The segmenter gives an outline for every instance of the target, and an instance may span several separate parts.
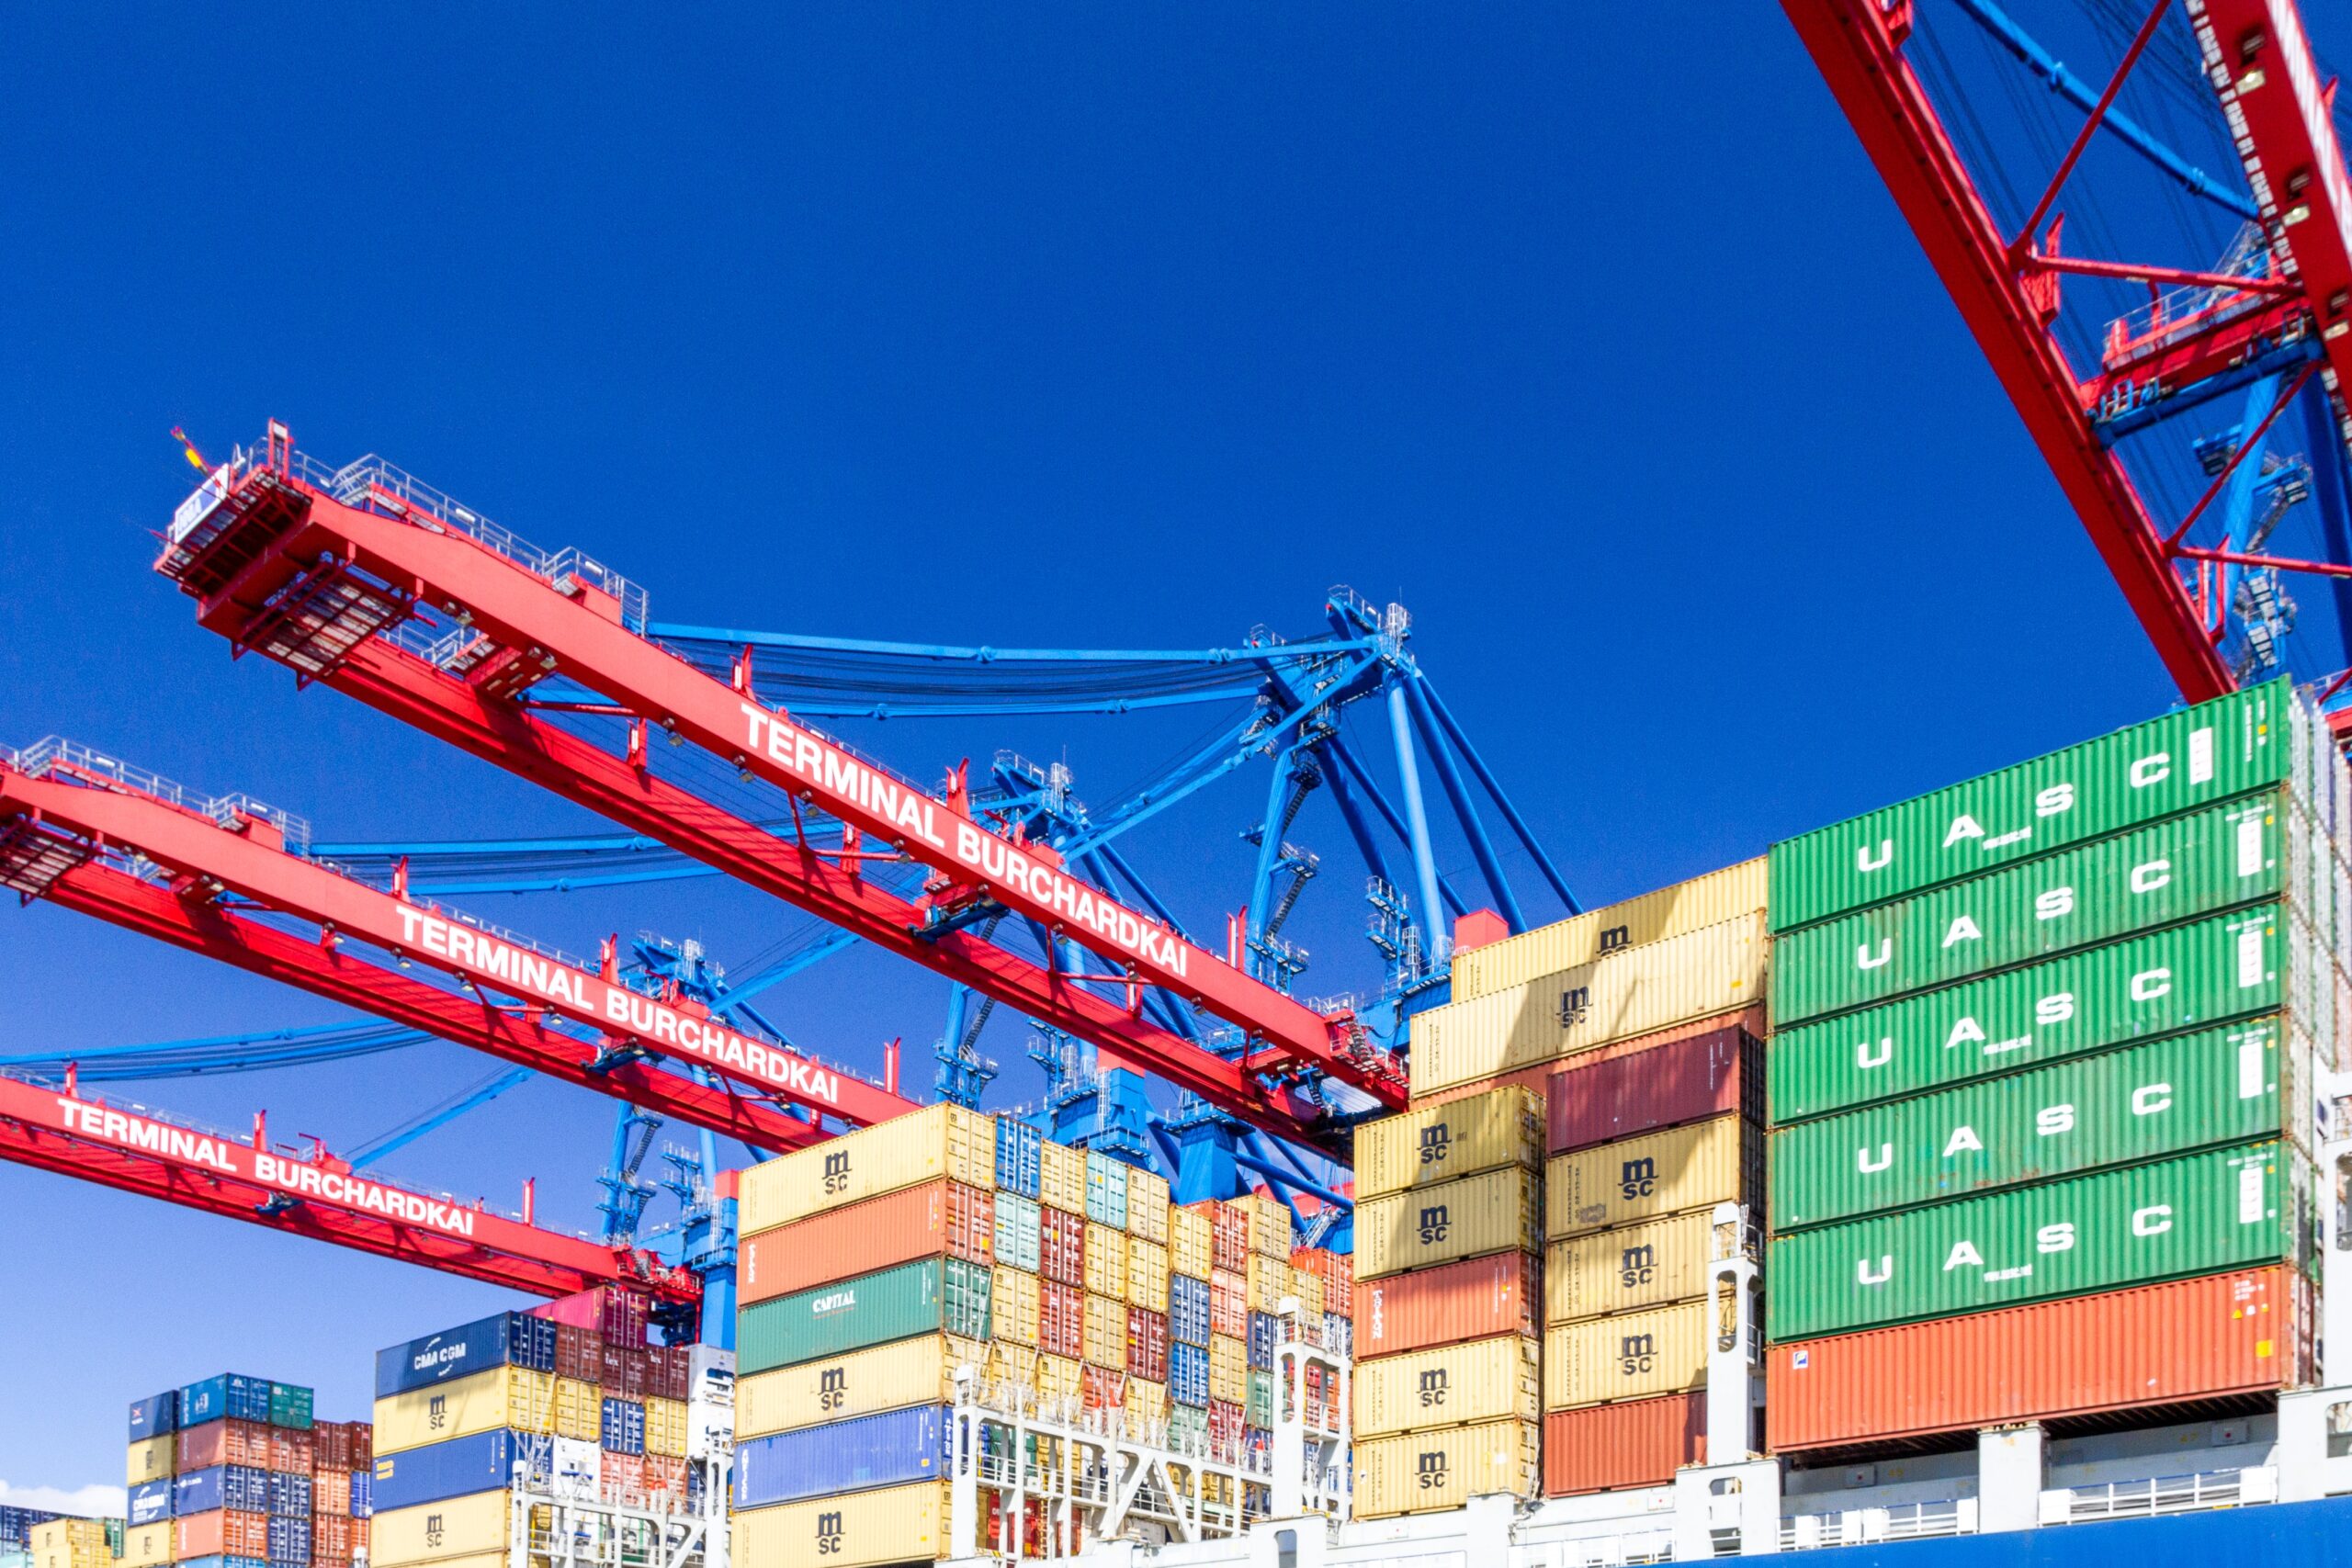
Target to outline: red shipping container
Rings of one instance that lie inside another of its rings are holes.
[[[1245,1407],[1240,1404],[1213,1399],[1208,1404],[1207,1426],[1211,1457],[1230,1462],[1238,1458],[1244,1425]]]
[[[1547,1414],[1544,1418],[1543,1444],[1544,1494],[1555,1496],[1669,1483],[1679,1466],[1705,1461],[1705,1395],[1704,1391]]]
[[[691,1376],[691,1348],[684,1344],[661,1348],[654,1351],[648,1376],[648,1396],[684,1402],[689,1398]]]
[[[602,1375],[603,1339],[594,1329],[560,1321],[556,1329],[555,1373],[558,1377],[587,1382],[598,1382]]]
[[[1084,1282],[1084,1234],[1086,1222],[1083,1217],[1048,1207],[1040,1207],[1041,1274],[1049,1280],[1081,1288]]]
[[[1126,1361],[1128,1373],[1149,1382],[1164,1382],[1168,1380],[1169,1343],[1167,1315],[1145,1308],[1130,1306],[1126,1314]]]
[[[1512,1251],[1359,1284],[1353,1350],[1358,1359],[1513,1333],[1537,1337],[1542,1334],[1543,1295],[1540,1258]]]
[[[351,1495],[351,1472],[346,1469],[322,1467],[313,1475],[313,1510],[315,1514],[347,1518],[350,1511]]]
[[[599,1320],[594,1326],[607,1342],[640,1348],[646,1344],[651,1304],[650,1296],[641,1292],[621,1287],[600,1287],[594,1293],[600,1298]]]
[[[993,1263],[993,1192],[942,1179],[819,1214],[745,1239],[741,1245],[738,1279],[740,1300],[748,1304],[943,1253],[985,1265]]]
[[[1238,1338],[1247,1336],[1248,1290],[1246,1275],[1213,1268],[1209,1282],[1211,1333]]]
[[[374,1455],[372,1424],[368,1422],[346,1423],[351,1434],[353,1452],[352,1471],[356,1472],[372,1470]]]
[[[282,1472],[310,1477],[316,1469],[315,1441],[312,1432],[272,1427],[268,1430],[268,1469]]]
[[[1759,1040],[1770,1033],[1765,1013],[1762,1008],[1751,1008],[1736,1012],[1713,1015],[1577,1055],[1579,1066],[1638,1054],[1736,1024]],[[1428,1108],[1509,1086],[1523,1087],[1544,1096],[1553,1077],[1562,1069],[1558,1062],[1550,1062],[1470,1082],[1412,1099],[1415,1110]]]
[[[1210,1201],[1190,1206],[1209,1214],[1212,1224],[1212,1268],[1239,1272],[1247,1270],[1250,1250],[1247,1213],[1238,1206]]]
[[[606,1340],[603,1347],[599,1382],[608,1396],[626,1400],[641,1401],[645,1396],[646,1351],[641,1348],[633,1348]]]
[[[265,1469],[270,1468],[270,1427],[259,1423],[228,1419],[206,1423],[181,1432],[176,1448],[175,1468],[181,1472],[229,1464]],[[213,1553],[186,1553],[182,1555],[209,1555]]]
[[[649,1495],[676,1495],[682,1501],[686,1484],[686,1461],[683,1457],[648,1454],[640,1459],[641,1484]]]
[[[1089,1364],[1081,1368],[1081,1386],[1082,1403],[1086,1408],[1105,1408],[1120,1406],[1125,1403],[1126,1373],[1112,1371]]]
[[[175,1544],[178,1561],[227,1554],[266,1559],[268,1516],[264,1513],[220,1510],[179,1517],[175,1522]]]
[[[2307,1280],[2275,1266],[1777,1346],[1767,1355],[1768,1436],[1775,1452],[1965,1430],[1984,1426],[2169,1404],[2298,1386],[2312,1377],[2313,1310]]]
[[[312,1562],[315,1568],[338,1568],[352,1562],[351,1519],[345,1516],[314,1513],[312,1519]]]
[[[350,1444],[347,1430],[343,1424],[321,1421],[312,1427],[316,1474],[338,1471],[348,1472],[350,1468],[349,1454]]]
[[[641,1495],[645,1489],[644,1457],[606,1451],[602,1455],[600,1463],[602,1482],[606,1488],[616,1490],[625,1495]]]
[[[1764,1108],[1763,1043],[1736,1021],[1703,1033],[1663,1043],[1634,1054],[1575,1058],[1572,1066],[1555,1068],[1547,1086],[1549,1151],[1555,1155],[1738,1110],[1760,1120]]]
[[[1293,1250],[1292,1266],[1322,1280],[1324,1291],[1324,1312],[1340,1317],[1352,1317],[1352,1257],[1322,1249],[1303,1247]]]
[[[555,1321],[559,1324],[595,1330],[600,1326],[602,1312],[602,1293],[599,1288],[558,1299],[529,1309],[528,1314]]]
[[[1068,1358],[1077,1359],[1083,1354],[1084,1293],[1080,1288],[1049,1280],[1041,1281],[1039,1289],[1039,1346],[1042,1350]]]

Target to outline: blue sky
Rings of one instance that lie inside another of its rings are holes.
[[[1210,646],[1262,624],[1309,631],[1333,582],[1411,609],[1419,654],[1589,903],[1621,897],[1756,853],[1775,838],[2159,711],[2172,692],[1777,9],[1720,6],[1697,28],[1598,27],[1577,6],[1503,5],[1464,13],[1419,6],[816,7],[646,21],[548,7],[402,17],[365,7],[94,18],[58,8],[15,17],[0,93],[0,740],[63,733],[211,792],[242,789],[310,816],[323,838],[460,837],[590,826],[558,802],[221,647],[145,563],[187,479],[168,428],[220,450],[277,415],[329,459],[377,449],[544,545],[576,544],[648,585],[657,617],[861,637],[1052,646]],[[0,1167],[0,1494],[119,1481],[122,1404],[154,1388],[229,1369],[316,1384],[323,1416],[363,1415],[372,1348],[503,1305],[497,1292]],[[337,1016],[326,1006],[39,906],[0,912],[0,1052],[156,1040]],[[536,1085],[401,1153],[394,1172],[505,1202],[537,1175],[543,1215],[588,1225],[610,1107],[582,1092]],[[234,1126],[266,1104],[275,1128],[351,1145],[481,1076],[478,1059],[436,1047],[322,1071],[142,1086],[139,1098]],[[740,956],[772,939],[785,910],[698,881],[613,897],[501,901],[483,912],[580,952],[607,931],[657,928]],[[772,994],[796,1033],[855,1064],[938,1029],[940,981],[856,955]],[[916,777],[1007,744],[1112,789],[1189,731],[1029,721],[988,728],[870,728],[856,738]],[[1203,925],[1240,897],[1222,868],[1261,784],[1178,818],[1137,852]],[[1354,888],[1330,877],[1314,916],[1329,989],[1363,983]]]

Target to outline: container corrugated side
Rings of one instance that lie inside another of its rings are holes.
[[[942,1178],[752,1235],[742,1240],[738,1277],[741,1302],[754,1303],[940,1253],[983,1264],[993,1261],[995,1224],[994,1192]]]
[[[1532,1498],[1541,1487],[1540,1427],[1536,1422],[1510,1420],[1370,1439],[1354,1445],[1354,1517],[1368,1519],[1459,1508],[1473,1495],[1509,1494]]]
[[[1928,1091],[2137,1041],[2199,1029],[2234,1018],[2286,1011],[2294,1014],[2325,1061],[2333,1061],[2352,998],[2315,933],[2282,905],[2270,903],[2139,936],[1817,1022],[1794,1026],[1774,1035],[1766,1064],[1771,1121],[1782,1125],[1877,1101]]]
[[[1736,1021],[1637,1053],[1594,1052],[1552,1070],[1546,1079],[1547,1153],[1555,1155],[1732,1112],[1760,1118],[1764,1109],[1764,1051],[1760,1037],[1742,1021]]]
[[[1041,1281],[1036,1274],[999,1265],[992,1275],[991,1333],[998,1338],[1034,1347],[1038,1341],[1041,1303]]]
[[[1170,1194],[1168,1179],[1155,1172],[1136,1168],[1129,1170],[1128,1213],[1127,1229],[1133,1237],[1164,1247],[1168,1245]]]
[[[1041,1264],[1041,1222],[1039,1205],[1035,1200],[1000,1190],[994,1200],[995,1226],[994,1246],[998,1264],[1035,1274]]]
[[[1412,1091],[1416,1097],[1596,1049],[1619,1040],[1665,1030],[1676,1023],[1743,1010],[1764,997],[1769,947],[1762,914],[1752,914],[1658,942],[1617,952],[1514,989],[1433,1008],[1414,1016],[1410,1027]]]
[[[376,1393],[380,1396],[476,1375],[490,1368],[505,1365],[548,1372],[555,1371],[557,1325],[553,1321],[521,1312],[504,1312],[376,1353]]]
[[[1169,1257],[1166,1247],[1130,1235],[1127,1247],[1125,1299],[1129,1304],[1163,1314],[1169,1310],[1170,1290]]]
[[[502,1366],[450,1383],[409,1391],[375,1401],[373,1415],[374,1451],[380,1455],[504,1427],[533,1434],[554,1434],[555,1381],[553,1374]]]
[[[953,1401],[955,1371],[965,1365],[983,1373],[987,1364],[987,1347],[977,1341],[931,1334],[744,1377],[735,1384],[737,1436],[745,1439],[911,1405]]]
[[[1354,1225],[1357,1279],[1370,1279],[1504,1250],[1541,1251],[1544,1238],[1544,1180],[1537,1173],[1514,1167],[1376,1199],[1357,1205]]]
[[[747,1376],[778,1367],[922,1334],[948,1333],[977,1339],[989,1338],[991,1271],[956,1258],[930,1258],[753,1304],[738,1314],[738,1373]]]
[[[1700,1211],[1553,1243],[1547,1251],[1544,1272],[1546,1324],[1560,1324],[1616,1313],[1668,1304],[1706,1295],[1716,1238],[1711,1213]]]
[[[371,1478],[373,1502],[379,1507],[392,1511],[509,1486],[517,1465],[525,1466],[537,1486],[545,1487],[553,1477],[553,1436],[517,1433],[499,1428],[466,1437],[375,1457]]]
[[[1782,841],[1770,851],[1770,904],[1776,931],[1784,931],[2290,780],[2292,775],[2287,717],[2289,682],[2280,680],[2160,717]]]
[[[1770,1032],[1767,1011],[1760,1000],[1741,1010],[1694,1019],[1581,1052],[1561,1063],[1538,1063],[1464,1084],[1416,1093],[1412,1102],[1418,1106],[1434,1106],[1505,1086],[1521,1087],[1544,1095],[1557,1074],[1716,1032],[1738,1024],[1759,1041]]]
[[[1605,954],[1672,938],[1765,909],[1769,863],[1760,857],[1458,953],[1453,964],[1451,999],[1459,1002],[1518,987],[1588,963]]]
[[[1716,1202],[1759,1202],[1763,1193],[1764,1134],[1755,1122],[1736,1113],[1554,1156],[1546,1167],[1548,1235],[1559,1239],[1686,1212],[1711,1210]]]
[[[2308,1148],[2312,1109],[2301,1086],[2309,1081],[2309,1046],[2284,1036],[2279,1020],[2255,1020],[2090,1056],[1802,1123],[1770,1135],[1770,1223],[1778,1233],[2226,1145],[2286,1135]]]
[[[1544,1110],[1541,1098],[1530,1090],[1510,1086],[1483,1094],[1359,1124],[1354,1133],[1355,1197],[1358,1201],[1509,1166],[1539,1167],[1544,1154]]]
[[[925,1483],[741,1511],[731,1518],[732,1559],[749,1568],[799,1568],[803,1564],[827,1564],[833,1568],[879,1568],[885,1564],[933,1561],[947,1556],[951,1516],[946,1484],[937,1482]]]
[[[176,1433],[167,1433],[129,1444],[126,1456],[126,1484],[134,1486],[163,1478],[168,1478],[175,1473],[175,1452],[177,1442]]]
[[[2289,1145],[2275,1142],[2228,1147],[1773,1237],[1768,1262],[1767,1317],[1770,1337],[1781,1342],[2281,1261],[2308,1267],[2314,1224],[2310,1167]]]
[[[503,1551],[509,1534],[510,1493],[501,1489],[374,1514],[369,1523],[370,1568],[404,1568],[408,1564],[440,1561],[490,1551]]]
[[[770,1506],[818,1496],[838,1497],[847,1494],[944,1477],[950,1429],[948,1404],[930,1404],[854,1417],[738,1442],[734,1461],[734,1503],[739,1511]]]
[[[1170,1207],[1168,1226],[1171,1272],[1205,1281],[1214,1268],[1213,1222],[1208,1213],[1196,1208]]]
[[[1705,1387],[1709,1349],[1721,1315],[1732,1310],[1728,1302],[1699,1301],[1553,1326],[1544,1333],[1544,1408],[1548,1411],[1694,1391]]]
[[[1628,1488],[1661,1486],[1670,1483],[1679,1467],[1707,1461],[1705,1393],[1702,1392],[1551,1412],[1544,1419],[1544,1493],[1550,1497]]]
[[[1497,1337],[1391,1357],[1369,1359],[1356,1363],[1351,1422],[1356,1441],[1405,1431],[1501,1419],[1538,1420],[1542,1413],[1543,1393],[1541,1348],[1537,1341],[1512,1333]]]
[[[2166,1405],[2301,1386],[2312,1380],[2314,1327],[2309,1283],[2290,1270],[2276,1265],[1775,1347],[1768,1355],[1766,1419],[1770,1450],[1779,1452],[1971,1431],[1987,1426]]]
[[[1123,1231],[1091,1220],[1086,1225],[1082,1266],[1082,1284],[1090,1293],[1124,1301],[1126,1286],[1128,1237]]]
[[[1792,932],[1774,942],[1771,1003],[1776,1029],[2047,958],[2257,901],[2281,897],[2307,908],[2295,890],[2310,883],[2318,863],[2295,809],[2277,792],[2211,807]]]
[[[745,1236],[810,1215],[944,1177],[978,1188],[993,1189],[995,1179],[995,1119],[944,1103],[896,1118],[752,1167],[741,1173],[739,1192],[740,1232]]]
[[[1085,1211],[1086,1181],[1085,1150],[1047,1141],[1041,1147],[1041,1179],[1040,1202],[1049,1207],[1083,1217]]]
[[[1530,1253],[1508,1252],[1375,1280],[1358,1280],[1353,1287],[1355,1352],[1361,1358],[1397,1354],[1433,1346],[1506,1334],[1540,1336],[1543,1308],[1540,1258]]]

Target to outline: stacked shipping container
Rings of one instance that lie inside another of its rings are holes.
[[[155,1568],[173,1562],[212,1568],[346,1568],[368,1552],[365,1528],[351,1519],[354,1443],[364,1449],[366,1427],[315,1423],[312,1392],[306,1387],[226,1373],[133,1402],[129,1410],[129,1517],[122,1542],[120,1568]]]
[[[126,1521],[114,1518],[89,1518],[45,1514],[23,1523],[23,1537],[32,1568],[115,1568],[126,1541]]]
[[[2348,875],[2339,845],[2352,785],[2319,717],[2282,681],[2197,706],[1780,844],[1771,852],[1775,1037],[1769,1075],[1772,1126],[1769,1427],[1776,1450],[1795,1450],[2290,1387],[2309,1377],[2312,1323],[2312,1074],[2344,1060]]]

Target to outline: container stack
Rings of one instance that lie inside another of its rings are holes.
[[[1544,1243],[1544,1113],[1538,1094],[1511,1085],[1363,1124],[1356,1139],[1355,1273],[1371,1302],[1355,1378],[1353,1431],[1355,1513],[1367,1519],[1458,1507],[1471,1495],[1504,1492],[1532,1497],[1539,1491],[1543,1364],[1533,1312]]]
[[[2197,706],[1779,844],[1770,856],[1777,1034],[1770,1065],[1772,1150],[1769,1426],[1776,1450],[1846,1449],[2010,1422],[2180,1405],[2297,1386],[2311,1376],[2313,1330],[2313,1071],[2342,1064],[2348,1013],[2346,828],[2352,784],[2322,721],[2282,681]]]
[[[32,1532],[37,1526],[50,1522],[61,1517],[54,1513],[10,1506],[0,1506],[0,1568],[32,1568]]]
[[[322,1474],[311,1391],[308,1387],[226,1373],[134,1402],[129,1410],[129,1519],[123,1540],[120,1568],[154,1568],[172,1562],[227,1568],[348,1568],[354,1558],[348,1529],[334,1531],[322,1544],[316,1529]]]
[[[46,1515],[26,1527],[25,1534],[33,1568],[116,1568],[127,1537],[125,1520],[110,1518],[90,1518]]]

